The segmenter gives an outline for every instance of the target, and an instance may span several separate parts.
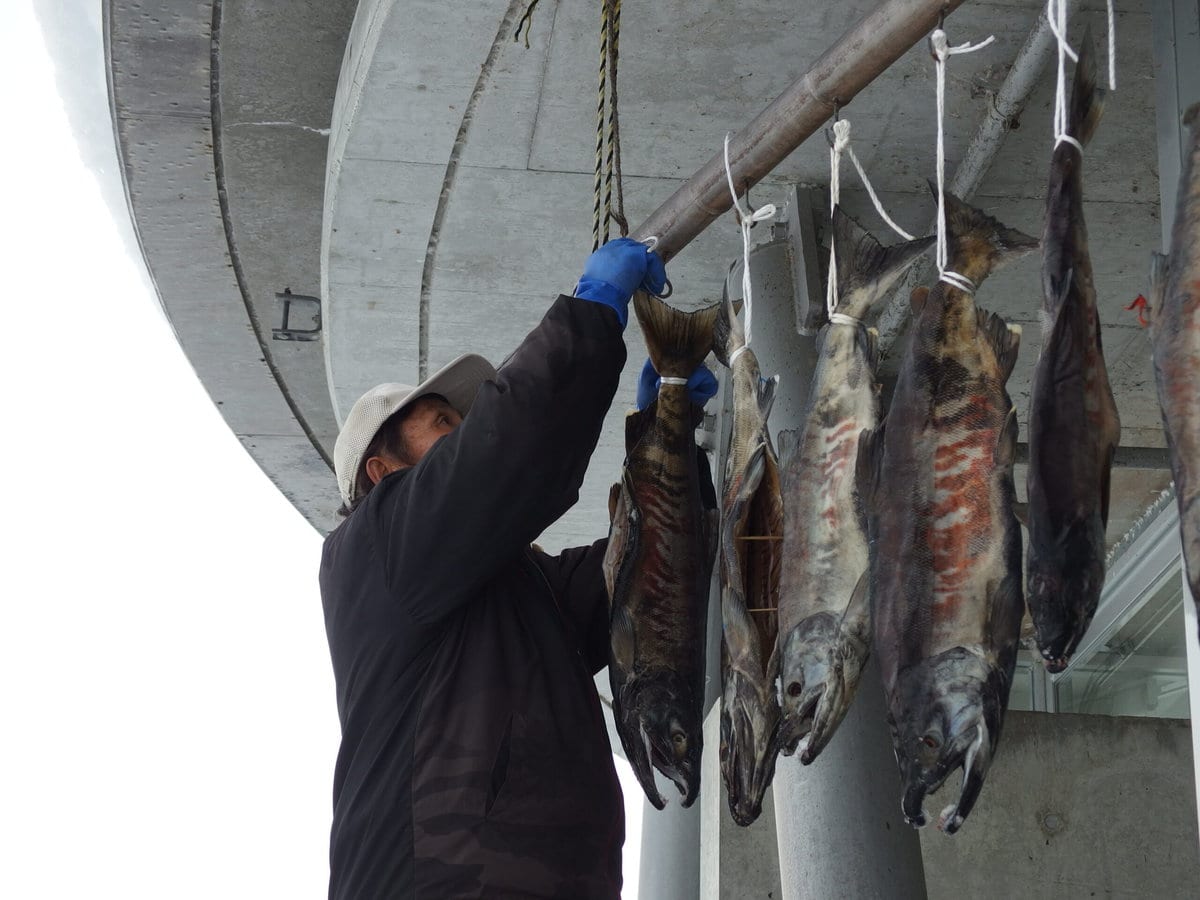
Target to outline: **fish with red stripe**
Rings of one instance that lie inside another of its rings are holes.
[[[1150,321],[1155,375],[1178,506],[1184,563],[1193,600],[1200,605],[1200,104],[1195,104],[1184,114],[1184,124],[1190,126],[1190,135],[1182,162],[1169,257],[1154,254]]]
[[[632,767],[650,802],[660,810],[666,804],[655,784],[652,766],[677,785],[685,808],[693,803],[700,789],[707,610],[712,567],[716,552],[718,514],[706,460],[694,437],[704,411],[690,401],[686,382],[711,350],[718,305],[686,313],[639,291],[633,301],[652,364],[662,377],[659,393],[645,408],[626,416],[626,456],[622,480],[610,490],[610,537],[603,566],[610,599],[610,674],[617,731]]]
[[[806,738],[799,759],[810,764],[830,741],[852,702],[871,644],[869,611],[866,597],[867,539],[855,485],[859,433],[877,426],[880,413],[877,334],[866,322],[903,273],[932,246],[933,238],[923,238],[885,248],[836,205],[832,221],[839,296],[834,319],[818,334],[818,356],[801,430],[780,433],[784,498],[783,563],[779,607],[779,646],[785,723],[781,740],[785,754],[792,755]]]
[[[945,807],[937,825],[948,834],[958,830],[976,802],[998,743],[1014,670],[1023,608],[1020,528],[1014,514],[1013,468],[1017,439],[1016,415],[1005,386],[1017,359],[1020,329],[977,307],[972,292],[942,279],[931,289],[913,291],[913,326],[890,407],[880,428],[861,434],[856,479],[866,514],[869,543],[869,589],[875,652],[880,662],[891,731],[902,782],[902,809],[907,821],[918,828],[927,822],[922,802],[962,766],[963,780],[957,801]],[[946,193],[947,269],[978,287],[1000,264],[1036,248],[1038,242]]]

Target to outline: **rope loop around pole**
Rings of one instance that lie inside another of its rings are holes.
[[[750,231],[754,224],[771,219],[777,214],[776,205],[768,203],[755,209],[743,207],[734,185],[729,155],[730,134],[726,133],[724,141],[724,160],[726,177],[732,199],[732,204],[738,216],[743,240],[743,299],[745,312],[744,323],[744,347],[749,348],[752,335],[752,292],[750,268]]]
[[[937,237],[936,260],[940,280],[973,293],[974,287],[972,282],[963,275],[946,270],[948,252],[946,236],[945,191],[944,109],[945,105],[945,68],[949,56],[973,52],[983,48],[995,41],[994,34],[976,44],[965,43],[957,46],[950,45],[945,31],[940,26],[930,34],[930,45],[936,68],[936,107],[937,129],[936,155],[937,193]]]

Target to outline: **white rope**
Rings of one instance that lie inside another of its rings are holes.
[[[848,120],[840,120],[833,123],[833,139],[830,149],[831,170],[830,181],[830,204],[831,218],[840,201],[840,161],[842,153],[849,145],[850,124]],[[828,317],[832,320],[838,302],[836,250],[836,243],[831,234],[826,299]]]
[[[724,140],[724,159],[726,175],[734,206],[738,214],[743,238],[743,298],[745,310],[744,333],[744,346],[749,347],[751,340],[751,321],[752,309],[750,259],[750,230],[755,223],[773,218],[776,214],[776,207],[772,204],[766,204],[755,210],[744,208],[739,201],[733,181],[729,158],[730,133],[727,133]]]
[[[688,382],[687,378],[672,376],[663,376],[661,379],[661,385],[673,385],[686,386]]]
[[[945,31],[938,27],[932,34],[930,40],[936,63],[937,111],[937,126],[936,167],[938,190],[937,231],[937,263],[940,279],[970,293],[974,293],[974,285],[964,276],[946,270],[947,254],[944,188],[945,155],[944,150],[945,65],[949,56],[977,51],[993,42],[995,36],[990,36],[979,44],[964,44],[950,48]]]
[[[1082,155],[1083,147],[1076,138],[1068,134],[1069,116],[1067,104],[1065,62],[1068,57],[1074,62],[1078,63],[1078,55],[1070,46],[1067,40],[1067,8],[1069,0],[1048,0],[1046,14],[1049,26],[1058,43],[1058,65],[1053,126],[1055,135],[1055,147],[1064,142],[1074,146]],[[1115,24],[1114,0],[1107,0],[1108,52],[1108,72],[1109,90],[1116,91]]]
[[[851,126],[849,120],[840,119],[832,125],[833,136],[830,149],[831,167],[830,187],[831,193],[830,213],[840,203],[840,163],[843,152],[848,154],[860,177],[876,210],[882,219],[903,239],[910,241],[915,238],[896,224],[886,211],[875,191],[849,140]],[[838,299],[835,242],[831,239],[830,250],[829,276],[827,280],[827,311],[832,322]],[[859,323],[852,317],[843,315],[844,324]]]
[[[1109,51],[1109,86],[1111,91],[1116,91],[1116,68],[1115,45],[1115,25],[1114,0],[1107,0],[1108,47]]]
[[[732,368],[737,358],[749,348],[744,344],[733,351],[729,359],[729,368]]]
[[[834,311],[829,313],[829,320],[831,324],[839,324],[848,325],[856,328],[864,323],[860,320],[850,315]]]

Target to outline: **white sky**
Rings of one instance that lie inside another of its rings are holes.
[[[247,456],[202,389],[151,294],[142,262],[127,255],[127,223],[113,222],[96,177],[97,146],[80,153],[67,121],[50,60],[29,0],[5,2],[0,57],[5,139],[0,145],[4,206],[0,379],[6,421],[0,446],[0,491],[8,510],[0,541],[0,663],[2,811],[0,818],[0,896],[16,898],[324,898],[332,770],[339,733],[316,577],[321,540]],[[619,760],[629,805],[625,896],[635,897],[642,793]],[[80,76],[105,83],[99,40],[84,59],[71,60]],[[80,15],[98,36],[99,3],[76,0]]]

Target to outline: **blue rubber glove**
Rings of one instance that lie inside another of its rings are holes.
[[[702,407],[717,393],[718,387],[717,379],[707,367],[701,365],[688,379],[687,388],[691,402]],[[657,396],[661,381],[660,376],[648,358],[639,377],[636,404],[637,410],[644,410]]]
[[[634,292],[640,288],[657,295],[665,289],[666,279],[665,267],[661,258],[643,244],[628,238],[618,238],[608,242],[593,252],[586,262],[583,274],[574,291],[575,297],[609,306],[617,312],[622,328],[626,327],[628,316],[628,304]]]

